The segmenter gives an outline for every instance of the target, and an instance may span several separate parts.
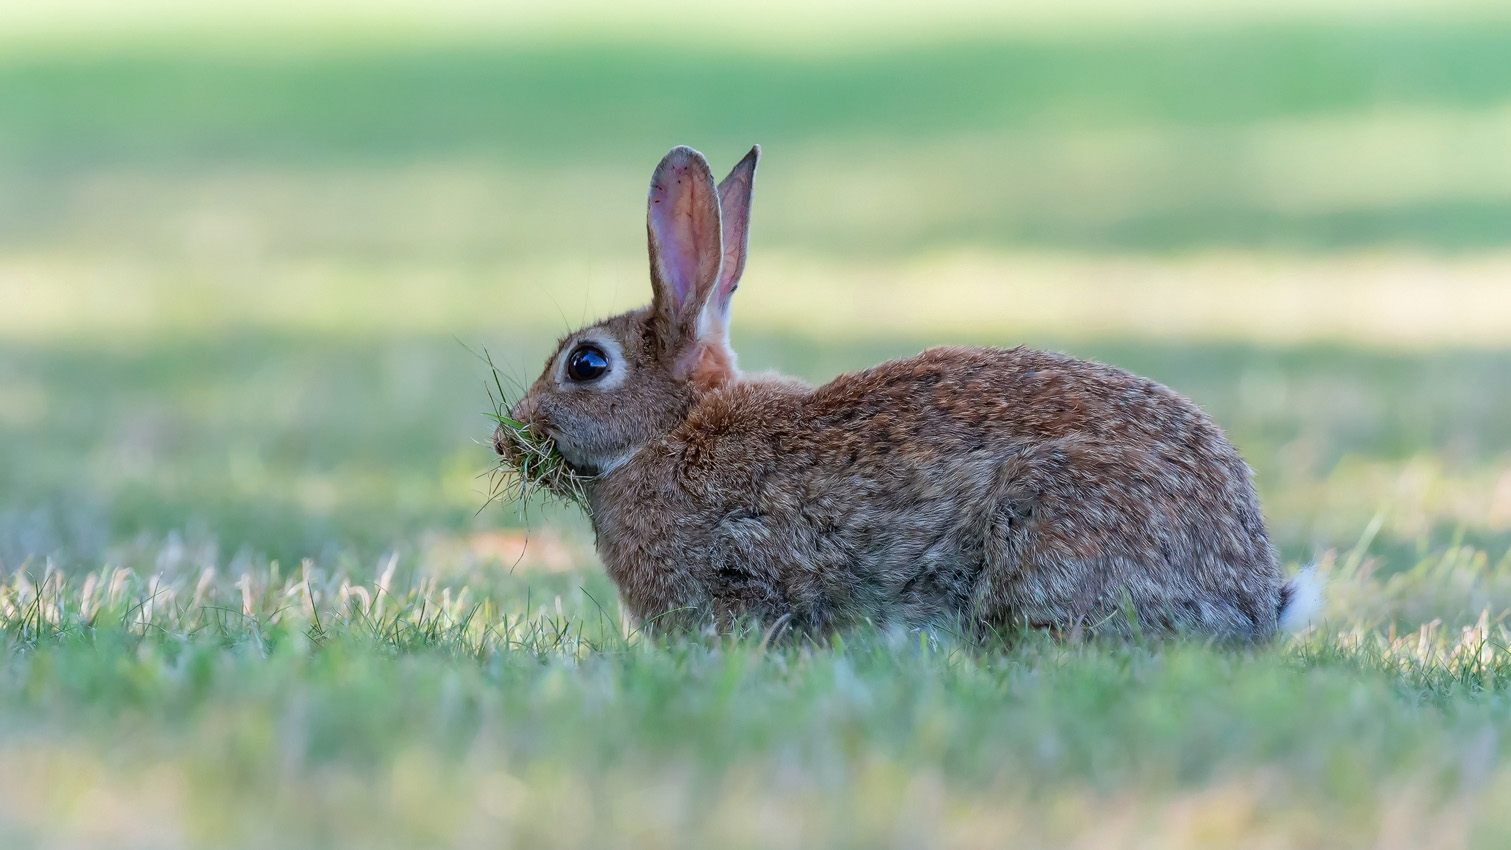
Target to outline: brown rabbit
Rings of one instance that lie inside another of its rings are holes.
[[[1246,465],[1218,427],[1194,404],[1163,386],[1109,366],[1029,349],[937,348],[811,387],[793,378],[742,375],[728,341],[730,305],[745,265],[751,196],[759,149],[755,147],[717,187],[701,153],[679,146],[662,159],[651,180],[648,217],[652,305],[584,328],[561,340],[541,376],[513,409],[511,417],[554,439],[565,461],[589,479],[585,489],[600,556],[630,611],[644,622],[784,623],[813,634],[864,622],[912,627],[962,620],[978,629],[1047,628],[1063,633],[1184,633],[1252,640],[1307,621],[1320,600],[1311,572],[1283,581]],[[497,451],[515,452],[507,432],[499,431]]]

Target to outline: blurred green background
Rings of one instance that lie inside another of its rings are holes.
[[[646,298],[641,217],[647,173],[670,145],[693,144],[724,169],[753,141],[764,145],[750,268],[734,321],[744,365],[818,379],[947,340],[1050,346],[1148,373],[1205,404],[1251,459],[1284,554],[1299,560],[1354,541],[1373,516],[1385,516],[1378,545],[1406,550],[1457,534],[1493,550],[1511,541],[1511,251],[1511,16],[1481,4],[1311,5],[1219,9],[1161,0],[1145,5],[1077,2],[1055,10],[949,2],[927,12],[901,5],[714,9],[581,3],[546,9],[511,5],[83,4],[4,6],[0,28],[0,562],[95,563],[120,542],[176,534],[285,559],[379,553],[520,522],[514,512],[480,508],[488,460],[481,347],[526,380],[551,339],[566,327]],[[545,513],[542,521],[580,530],[569,515]]]
[[[1506,846],[1511,777],[1496,749],[1511,723],[1511,13],[1505,3],[1401,0],[864,3],[480,2],[0,1],[0,707],[0,846],[1003,846],[1010,843],[1179,847]],[[794,646],[710,639],[638,643],[593,555],[584,519],[562,508],[488,505],[487,351],[514,380],[528,381],[563,330],[647,299],[643,217],[649,171],[671,145],[699,147],[722,173],[754,142],[763,145],[748,269],[735,307],[734,340],[747,370],[781,369],[816,381],[942,342],[1039,345],[1107,361],[1163,381],[1208,408],[1252,463],[1273,533],[1289,563],[1322,560],[1333,585],[1331,619],[1307,640],[1257,650],[1033,643],[980,651],[939,633]]]

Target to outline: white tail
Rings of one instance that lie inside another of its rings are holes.
[[[1313,566],[1301,570],[1282,587],[1279,614],[1279,628],[1287,633],[1300,631],[1319,619],[1325,604],[1324,581],[1317,571],[1317,567]]]

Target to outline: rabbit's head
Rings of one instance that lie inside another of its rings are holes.
[[[739,374],[727,339],[731,300],[744,269],[752,186],[759,154],[757,145],[717,187],[705,158],[695,150],[677,146],[657,166],[650,185],[647,215],[652,304],[576,331],[562,339],[547,361],[543,373],[511,410],[510,417],[553,439],[566,462],[584,475],[606,474],[681,423],[698,395],[734,380]]]

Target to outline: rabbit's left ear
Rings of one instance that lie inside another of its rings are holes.
[[[760,155],[760,147],[756,144],[717,187],[721,217],[723,257],[719,282],[706,307],[706,318],[727,335],[732,297],[739,285],[746,261],[753,184]]]
[[[672,337],[667,341],[675,345],[685,344],[698,334],[699,319],[718,284],[723,253],[718,192],[708,165],[702,154],[688,147],[676,147],[664,157],[653,175],[648,198],[647,227],[655,310],[667,321]]]

